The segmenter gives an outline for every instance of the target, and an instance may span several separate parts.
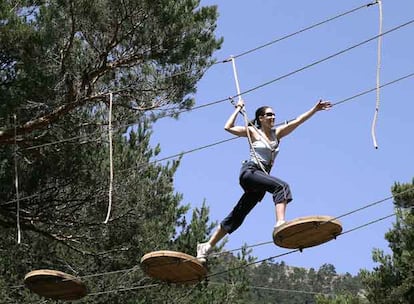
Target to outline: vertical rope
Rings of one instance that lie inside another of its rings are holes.
[[[261,169],[264,173],[269,174],[264,167],[262,163],[258,158],[257,154],[254,148],[253,149],[253,144],[252,142],[250,133],[248,129],[249,121],[247,114],[245,110],[246,109],[241,109],[241,112],[244,118],[244,120],[246,127],[247,130],[246,130],[250,148],[253,152],[253,154],[255,158],[257,163]],[[252,126],[257,130],[255,131],[259,132],[255,126]]]
[[[112,103],[113,95],[112,91],[109,95],[109,108],[108,127],[109,149],[109,161],[110,169],[108,197],[108,207],[107,214],[106,218],[104,222],[105,224],[108,223],[110,216],[112,204],[112,200],[113,180],[113,155],[112,134]]]
[[[15,113],[14,116],[14,162],[15,180],[16,200],[16,206],[17,204],[16,213],[17,233],[17,241],[19,245],[21,242],[21,235],[20,218],[19,213],[20,215],[20,209],[19,188],[18,170],[17,159],[17,117]]]
[[[379,149],[378,148],[376,137],[376,124],[378,116],[379,109],[380,103],[380,77],[381,61],[381,57],[382,35],[382,27],[383,21],[382,6],[382,2],[381,0],[377,0],[377,1],[379,8],[379,35],[377,45],[377,60],[376,83],[376,104],[374,116],[371,129],[371,133],[375,149]]]
[[[268,174],[260,160],[259,160],[255,150],[253,146],[249,129],[249,120],[246,112],[244,108],[239,112],[241,112],[243,116],[246,129],[247,136],[250,148],[251,152],[252,151],[257,163],[260,167],[262,171]],[[230,59],[232,63],[233,71],[237,92],[238,98],[239,96],[239,101],[242,99],[241,94],[241,92],[236,68],[235,59],[232,55]]]
[[[239,102],[242,99],[241,94],[240,86],[239,83],[238,76],[235,63],[235,59],[232,55],[230,58],[232,63],[234,77],[235,79],[236,88]]]

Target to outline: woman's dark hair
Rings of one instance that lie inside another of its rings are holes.
[[[269,106],[262,106],[257,109],[255,113],[255,118],[254,120],[250,122],[250,124],[255,125],[259,128],[261,127],[261,126],[260,122],[259,117],[264,115],[266,110],[267,109],[271,107]]]

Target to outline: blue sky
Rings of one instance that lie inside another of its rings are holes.
[[[334,107],[329,111],[319,113],[282,141],[279,154],[271,174],[290,183],[294,199],[287,209],[287,219],[311,215],[323,215],[338,216],[389,196],[393,182],[410,182],[414,175],[414,143],[412,139],[414,127],[413,77],[381,89],[379,115],[376,129],[379,149],[374,149],[371,136],[371,125],[374,114],[376,97],[374,92]],[[337,102],[376,86],[377,42],[376,40],[322,63],[244,95],[248,114],[252,118],[256,108],[262,105],[270,105],[275,109],[277,122],[291,119],[312,107],[319,98]],[[205,0],[202,5],[217,5],[220,14],[216,35],[224,37],[223,47],[213,55],[219,60],[235,55],[370,2],[361,0],[337,1],[316,0],[312,1],[239,1],[233,0],[221,1]],[[236,59],[241,90],[245,91],[300,68],[377,35],[379,27],[379,6],[373,5],[311,30]],[[206,149],[185,155],[175,177],[176,191],[184,195],[183,203],[189,203],[193,208],[200,207],[204,199],[210,208],[211,221],[221,221],[229,212],[242,194],[238,179],[241,162],[249,156],[247,139],[241,138]],[[338,272],[356,274],[361,268],[372,269],[375,265],[372,260],[372,250],[377,247],[389,252],[384,235],[392,226],[394,218],[385,220],[342,236],[331,242],[277,259],[293,266],[318,268],[325,263],[332,263]],[[233,109],[228,101],[182,114],[178,120],[167,118],[161,120],[154,127],[153,144],[160,143],[162,149],[161,158],[219,141],[231,137],[222,127]],[[414,72],[414,44],[412,38],[414,34],[414,23],[383,37],[382,50],[381,83],[385,83]],[[242,226],[229,237],[226,249],[231,250],[242,246],[271,241],[275,217],[271,197],[268,193],[262,202],[255,207]],[[236,91],[231,63],[213,65],[199,83],[195,97],[197,106],[234,95]],[[383,1],[383,32],[414,19],[414,2],[410,0],[391,1]],[[393,213],[393,202],[390,200],[341,219],[345,231]],[[262,260],[288,251],[270,244],[254,248],[252,254]]]

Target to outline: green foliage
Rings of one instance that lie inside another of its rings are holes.
[[[190,252],[195,253],[197,248],[193,246],[198,242],[202,242],[205,237],[211,233],[213,229],[216,225],[213,223],[209,223],[209,209],[204,201],[201,209],[197,209],[193,210],[191,223],[187,224],[186,219],[187,218],[183,218],[182,221],[177,223],[177,229],[179,230],[179,234],[173,244],[173,249],[178,250],[184,248],[191,249]]]
[[[152,161],[160,153],[160,146],[151,147],[152,123],[164,115],[178,115],[178,110],[191,108],[197,81],[214,61],[211,57],[222,41],[214,37],[217,15],[217,7],[201,7],[198,0],[41,0],[7,0],[0,2],[0,292],[0,303],[50,303],[22,287],[24,275],[34,269],[55,269],[80,277],[88,287],[89,295],[77,303],[285,303],[314,303],[314,292],[329,293],[344,289],[339,282],[345,282],[353,294],[358,285],[350,277],[340,278],[332,265],[324,265],[317,271],[270,263],[255,264],[245,247],[237,256],[222,254],[209,261],[209,279],[193,286],[179,286],[164,284],[147,277],[139,266],[140,258],[146,253],[157,250],[176,250],[194,255],[197,242],[206,239],[213,229],[206,204],[190,213],[189,205],[182,204],[182,195],[174,191],[174,175],[181,160],[161,164]],[[23,234],[22,244],[16,244],[16,214],[15,165],[18,173],[20,201],[20,223]],[[103,224],[108,208],[109,170],[112,163],[114,170],[111,216],[108,224]],[[110,99],[113,105],[112,120],[113,160],[109,158],[108,125]],[[280,288],[277,294],[270,294],[253,286]],[[289,290],[301,290],[309,293],[293,293]]]
[[[327,300],[331,300],[333,295],[347,295],[349,298],[357,296],[361,289],[361,285],[359,277],[353,277],[349,274],[341,275],[337,274],[333,265],[329,264],[323,264],[316,272],[314,268],[308,269],[287,266],[284,262],[277,263],[263,262],[249,272],[252,286],[250,287],[251,303],[279,303],[288,304],[301,303],[314,304],[318,301]]]
[[[367,304],[368,302],[362,297],[360,297],[348,294],[344,294],[337,296],[331,297],[319,295],[316,296],[316,303],[319,304]]]
[[[373,251],[373,260],[379,265],[371,272],[365,270],[361,272],[366,290],[367,297],[370,303],[405,304],[414,303],[414,213],[412,207],[414,203],[414,181],[410,184],[395,184],[392,189],[395,200],[396,210],[396,222],[393,227],[385,236],[392,251],[392,255],[387,255],[381,250],[377,249]],[[401,207],[411,207],[407,209]]]
[[[221,40],[215,39],[214,34],[217,12],[215,7],[199,7],[199,1],[182,0],[178,1],[162,0],[67,1],[53,0],[40,2],[14,1],[8,0],[1,6],[0,64],[1,68],[0,101],[0,120],[4,122],[0,135],[0,143],[12,140],[14,136],[14,129],[10,120],[12,112],[18,114],[19,122],[17,133],[24,136],[25,141],[38,139],[47,126],[60,122],[62,117],[79,108],[96,116],[106,109],[102,103],[108,103],[108,92],[114,92],[115,119],[120,123],[133,122],[146,110],[162,109],[170,111],[192,107],[191,94],[195,92],[195,85],[212,62],[211,55],[221,45]],[[95,123],[89,116],[87,122]]]
[[[208,209],[194,210],[191,220],[186,218],[190,207],[182,204],[182,195],[174,191],[174,175],[181,160],[161,164],[151,161],[160,153],[160,146],[150,147],[152,123],[161,116],[192,106],[192,96],[196,89],[196,83],[214,60],[210,57],[222,42],[214,36],[217,14],[216,7],[199,7],[199,1],[135,0],[64,1],[60,0],[28,1],[7,0],[0,3],[0,271],[0,302],[29,303],[38,302],[40,298],[22,287],[24,275],[31,270],[47,268],[58,270],[83,278],[91,294],[79,303],[155,303],[176,301],[186,295],[186,290],[160,284],[157,288],[141,288],[153,283],[139,267],[139,258],[150,251],[172,249],[194,254],[197,240],[206,238],[211,229],[208,219]],[[20,204],[19,213],[23,244],[16,244],[17,211],[15,181],[15,165],[18,173]],[[112,126],[113,158],[109,159],[109,92],[113,92]],[[103,224],[108,208],[111,164],[114,169],[111,215],[108,224]]]
[[[249,284],[247,265],[252,263],[253,259],[249,255],[249,251],[243,248],[239,254],[236,257],[229,253],[222,253],[214,258],[210,259],[208,266],[209,269],[208,280],[198,285],[199,288],[191,288],[189,293],[185,299],[180,299],[179,303],[195,303],[199,304],[220,303],[226,303],[228,304],[235,303],[239,304],[250,303],[248,295],[248,282]]]
[[[392,191],[394,195],[394,202],[396,206],[396,207],[405,208],[409,208],[413,207],[414,203],[413,198],[414,194],[413,193],[414,177],[413,180],[411,184],[409,183],[402,184],[398,183],[395,183],[392,188]]]

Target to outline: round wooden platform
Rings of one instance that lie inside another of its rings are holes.
[[[280,247],[292,249],[301,249],[319,245],[335,238],[342,232],[342,226],[339,221],[330,216],[308,216],[299,218],[289,221],[274,229],[273,236],[274,243]]]
[[[207,273],[207,269],[194,257],[181,252],[171,251],[156,251],[144,255],[141,259],[141,267],[147,275],[153,278],[161,280],[168,283],[187,284],[194,284],[204,279]]]
[[[76,300],[84,297],[87,293],[87,288],[80,280],[73,276],[59,271],[45,269],[41,270],[37,270],[27,273],[24,279],[25,286],[38,295],[55,300]]]

